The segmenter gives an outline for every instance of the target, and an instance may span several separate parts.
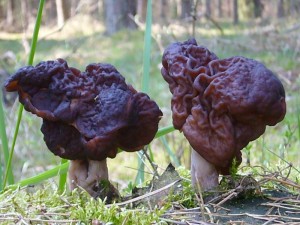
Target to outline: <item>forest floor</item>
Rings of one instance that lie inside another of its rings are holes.
[[[300,224],[300,186],[286,177],[281,177],[276,173],[268,174],[266,173],[257,180],[252,176],[240,176],[236,178],[227,177],[223,177],[220,185],[220,189],[210,193],[204,193],[196,196],[198,203],[197,207],[186,209],[181,207],[175,207],[169,212],[164,214],[170,217],[170,224]],[[274,186],[270,187],[270,181]],[[179,219],[185,219],[184,223]],[[269,183],[268,187],[264,184]]]
[[[192,188],[188,170],[182,168],[176,169],[170,164],[163,173],[141,188],[133,188],[131,196],[122,197],[110,204],[100,199],[96,200],[89,197],[87,193],[79,191],[68,192],[61,194],[57,193],[50,184],[43,187],[39,185],[23,188],[9,189],[0,195],[0,224],[99,224],[103,225],[120,224],[177,224],[181,225],[232,224],[300,224],[300,185],[286,177],[281,176],[283,171],[258,173],[254,175],[238,176],[233,179],[229,177],[223,177],[219,189],[212,192],[205,192],[201,194]],[[284,170],[292,170],[291,167]]]

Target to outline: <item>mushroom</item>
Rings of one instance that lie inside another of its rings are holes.
[[[89,64],[84,72],[68,66],[66,60],[58,59],[54,61],[41,62],[35,66],[27,66],[20,69],[8,79],[5,85],[7,91],[17,91],[19,95],[19,100],[26,110],[44,119],[41,129],[47,146],[55,155],[71,160],[69,171],[70,188],[74,189],[78,185],[87,190],[93,197],[97,197],[97,186],[102,179],[109,180],[106,158],[114,158],[120,149],[130,152],[139,150],[152,141],[155,135],[162,113],[155,102],[150,99],[146,94],[137,91],[131,86],[126,84],[123,76],[111,64]]]
[[[191,170],[192,182],[194,186],[200,185],[203,191],[217,187],[219,174],[230,175],[230,167],[240,165],[242,158],[241,150],[251,141],[255,140],[264,133],[267,125],[272,126],[283,120],[286,112],[285,93],[282,83],[274,74],[258,61],[238,56],[225,59],[218,59],[216,55],[203,46],[198,46],[194,38],[184,42],[173,43],[167,47],[163,55],[161,72],[164,79],[168,82],[172,97],[171,105],[174,127],[183,132],[192,147],[191,160]]]

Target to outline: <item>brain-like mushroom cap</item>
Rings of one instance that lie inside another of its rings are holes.
[[[81,72],[74,68],[68,67],[67,62],[61,58],[59,60],[42,62],[34,67],[30,66],[24,67],[19,70],[7,81],[5,86],[8,91],[18,91],[19,95],[19,100],[23,104],[25,109],[43,118],[43,124],[41,129],[44,135],[44,139],[48,147],[54,154],[71,160],[80,159],[102,160],[108,157],[115,157],[119,148],[128,151],[135,151],[140,149],[147,144],[153,139],[158,128],[158,123],[162,115],[156,103],[149,98],[146,94],[138,92],[131,86],[126,84],[124,78],[111,64],[91,64],[87,66],[85,72]]]
[[[165,50],[162,60],[163,67],[161,71],[164,78],[169,84],[169,88],[173,95],[171,104],[173,115],[173,123],[176,128],[182,131],[192,146],[201,156],[214,165],[221,174],[228,174],[234,158],[237,164],[241,164],[241,149],[264,133],[266,125],[274,125],[279,122],[284,118],[286,110],[285,97],[285,92],[283,86],[277,77],[262,64],[254,60],[242,57],[233,57],[225,59],[218,59],[215,54],[211,52],[203,46],[198,46],[195,40],[192,39],[185,42],[172,44]]]

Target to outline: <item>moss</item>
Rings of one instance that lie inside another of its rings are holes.
[[[125,207],[119,207],[118,205],[114,204],[107,206],[105,202],[100,200],[101,199],[96,200],[92,198],[85,192],[74,191],[70,193],[59,194],[53,190],[53,188],[48,184],[44,186],[29,187],[12,191],[13,190],[5,190],[0,196],[0,214],[1,224],[8,224],[20,222],[22,220],[27,223],[36,224],[48,224],[59,223],[63,221],[68,224],[76,223],[79,224],[91,224],[92,221],[96,221],[111,224],[122,224],[125,220],[127,224],[150,224],[153,222],[159,222],[159,217],[164,211],[164,209],[155,209],[151,210],[144,208],[129,209]]]

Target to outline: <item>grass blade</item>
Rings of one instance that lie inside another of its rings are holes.
[[[46,180],[56,176],[59,175],[67,174],[68,169],[69,165],[69,161],[66,161],[68,162],[59,165],[51,169],[37,175],[23,180],[19,182],[14,185],[9,186],[9,188],[22,187],[30,185],[39,183]]]
[[[4,111],[2,103],[2,101],[0,103],[0,135],[4,157],[5,165],[7,165],[9,157],[9,152],[8,141],[6,132],[6,128]],[[2,166],[0,166],[0,188],[2,191],[3,183],[3,176]],[[12,172],[11,168],[8,172],[9,177],[8,181],[10,184],[14,183]],[[0,92],[0,98],[2,99],[2,92]],[[2,163],[1,153],[0,155],[0,160]]]
[[[38,37],[39,30],[41,23],[43,8],[45,1],[46,0],[40,0],[35,26],[32,39],[30,52],[28,60],[28,65],[32,65],[33,64],[34,56],[36,49],[36,48]],[[7,164],[6,171],[3,183],[3,187],[7,186],[6,185],[7,180],[10,175],[9,176],[9,172],[11,169],[11,163],[14,151],[14,149],[19,130],[20,123],[22,118],[23,107],[24,106],[20,104],[18,110],[18,116],[14,134],[11,148],[9,158]]]
[[[143,62],[143,66],[142,85],[142,90],[144,93],[148,93],[149,91],[150,70],[151,58],[151,44],[152,40],[151,37],[152,17],[152,0],[148,0],[147,2],[147,6],[146,25],[144,39],[144,43]]]
[[[152,17],[152,0],[148,0],[147,3],[146,25],[146,26],[144,38],[144,45],[143,60],[143,64],[142,85],[142,90],[144,93],[148,93],[149,91],[150,70],[151,58],[151,37]],[[144,165],[143,161],[144,156],[142,152],[138,152],[138,172],[135,181],[136,184],[140,184],[144,182],[144,169],[145,165]]]
[[[60,173],[59,178],[58,192],[61,193],[63,193],[65,191],[67,179],[67,173]],[[61,161],[61,165],[66,163],[67,162],[69,161],[66,159],[62,159]]]
[[[160,139],[162,142],[167,151],[168,154],[172,162],[175,166],[175,167],[179,167],[180,165],[180,163],[177,157],[173,152],[170,147],[165,137],[163,136],[161,137],[160,138]]]
[[[155,136],[155,138],[158,138],[174,131],[175,131],[175,129],[171,124],[170,126],[164,127],[159,129]]]

